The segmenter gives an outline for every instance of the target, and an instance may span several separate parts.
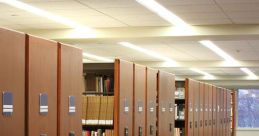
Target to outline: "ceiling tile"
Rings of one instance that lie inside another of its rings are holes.
[[[97,9],[100,8],[113,8],[120,7],[118,8],[129,7],[138,7],[142,6],[135,1],[135,0],[78,0],[82,3],[86,5]]]
[[[259,59],[259,57],[253,47],[246,41],[215,41],[217,42],[213,42],[223,50],[233,57],[238,60],[255,60]]]
[[[227,18],[227,16],[222,12],[205,12],[201,13],[184,13],[178,14],[181,18],[185,20],[192,19],[218,19]]]
[[[214,4],[214,1],[212,0],[156,0],[163,5],[194,5],[209,4]]]
[[[245,74],[238,68],[220,68],[221,70],[222,71],[228,75],[233,76],[244,76]]]
[[[259,14],[257,12],[251,11],[237,11],[235,12],[226,12],[227,15],[228,13],[228,15],[231,19],[244,18],[259,18]]]
[[[221,3],[259,3],[259,1],[257,0],[215,0],[216,2]]]
[[[232,21],[230,19],[224,18],[220,18],[216,19],[188,19],[184,21],[188,22],[188,24],[195,25],[215,25],[228,24],[232,24]]]
[[[220,5],[224,11],[228,12],[243,11],[259,11],[259,2],[257,3],[242,3],[226,4],[224,3]]]
[[[52,9],[59,10],[61,9],[66,10],[71,10],[80,9],[89,8],[84,5],[78,2],[72,0],[68,0],[66,1],[48,1],[50,2],[43,1],[39,1],[25,2],[28,4],[32,6],[46,10]]]
[[[219,57],[213,53],[213,52],[199,44],[198,42],[194,41],[190,41],[188,42],[181,42],[167,43],[168,45],[169,46],[178,50],[182,52],[188,54],[186,55],[191,56],[197,60],[221,60],[223,59]]]
[[[185,13],[202,13],[207,12],[205,13],[214,12],[221,12],[221,9],[217,6],[213,4],[209,5],[204,5],[200,4],[202,5],[181,5],[171,6],[167,6],[165,7],[176,14]]]
[[[241,18],[231,18],[232,21],[236,24],[259,24],[259,18],[249,18],[243,17]]]

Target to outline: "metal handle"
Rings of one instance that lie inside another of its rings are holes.
[[[208,123],[207,125],[207,120],[205,120],[205,125],[207,128]]]
[[[75,132],[71,131],[70,133],[69,131],[69,136],[75,136]]]
[[[195,122],[195,128],[199,127],[198,126],[198,122],[196,120]]]
[[[143,133],[142,128],[142,127],[139,127],[139,136],[142,136],[142,131]]]
[[[169,131],[172,132],[173,128],[172,129],[173,124],[171,122],[169,125]]]
[[[128,136],[129,135],[128,132],[128,128],[124,128],[124,136]]]
[[[192,122],[190,122],[190,128],[192,128]]]
[[[200,121],[200,127],[204,126],[203,125],[203,121],[201,119]]]
[[[150,135],[153,135],[154,129],[153,125],[150,125]]]

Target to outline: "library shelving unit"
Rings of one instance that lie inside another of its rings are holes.
[[[114,67],[118,66],[119,65],[114,66],[117,61],[114,63],[87,63],[83,64],[83,68],[85,88],[85,92],[83,92],[83,118],[82,122],[83,126],[83,130],[84,136],[91,135],[93,135],[93,133],[96,133],[100,135],[105,132],[108,135],[113,135],[114,125],[114,101],[115,101],[114,97],[115,93],[114,88],[114,78],[118,72],[114,72],[119,69]]]
[[[81,135],[81,97],[81,92],[83,87],[82,76],[82,50],[60,43],[27,34],[1,28],[0,29],[0,62],[6,65],[0,68],[1,77],[0,78],[1,85],[0,86],[1,95],[0,100],[1,109],[0,120],[1,120],[0,131],[0,136],[47,136]]]
[[[235,89],[233,92],[232,90],[231,97],[231,107],[230,111],[231,109],[231,115],[230,113],[231,117],[231,136],[236,136],[236,129],[237,121],[236,123],[237,116],[236,112],[237,114],[237,92]]]
[[[133,73],[134,63],[124,61],[117,59],[112,63],[84,63],[85,86],[86,90],[83,94],[84,96],[83,112],[83,116],[84,120],[82,121],[84,129],[86,133],[96,133],[101,134],[105,131],[106,136],[110,135],[119,136],[126,135],[130,136],[133,135],[133,89]]]
[[[219,87],[209,84],[202,82],[196,81],[191,79],[187,79],[183,81],[176,81],[175,104],[176,113],[175,114],[176,118],[175,123],[175,136],[198,136],[202,135],[207,136],[211,135],[222,136],[232,136],[231,132],[231,125],[233,121],[231,114],[231,108],[235,109],[231,104],[231,91],[227,89]],[[185,106],[179,106],[183,104]],[[236,112],[234,110],[233,114]]]
[[[176,89],[175,94],[175,135],[184,136],[185,120],[185,101],[186,103],[185,98],[186,100],[185,95],[185,81],[176,81],[175,84]]]
[[[158,112],[157,110],[158,116],[158,124],[157,128],[158,130],[157,132],[158,136],[170,136],[174,135],[175,115],[174,104],[175,106],[175,95],[174,97],[175,91],[175,76],[169,73],[161,71],[159,71],[158,74],[158,98]]]
[[[83,94],[83,121],[82,119],[84,134],[85,135],[95,134],[100,135],[104,132],[106,136],[112,135],[113,136],[149,136],[162,135],[166,136],[173,135],[174,129],[174,98],[175,84],[174,75],[166,72],[160,71],[136,64],[117,59],[115,59],[114,63],[85,63],[83,68],[85,79],[85,91]]]

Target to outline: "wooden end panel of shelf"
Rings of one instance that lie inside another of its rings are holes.
[[[134,130],[134,135],[137,136],[144,136],[146,132],[145,117],[145,110],[146,108],[145,101],[146,81],[146,67],[135,64],[134,65],[134,99],[133,103],[134,107],[134,124],[133,122]]]
[[[236,115],[237,111],[236,112],[237,108],[237,91],[232,91],[232,111],[233,109],[232,114],[233,114],[232,117],[232,136],[236,136],[236,125],[237,121],[236,123],[237,117],[237,113]]]
[[[220,134],[221,136],[224,135],[224,88],[220,88],[221,98],[220,97],[221,101],[221,105],[220,108],[221,106],[220,111]]]
[[[175,83],[174,76],[171,74],[165,72],[159,71],[158,76],[158,106],[158,135],[162,136],[162,135],[166,136],[167,135],[174,135],[174,124],[175,120],[174,113],[174,93]]]
[[[115,133],[114,136],[122,136],[126,134],[124,133],[128,133],[128,136],[133,136],[133,63],[128,62],[117,59],[115,61],[115,78],[114,76],[115,82],[115,87],[114,94],[115,100],[114,125],[114,129]]]
[[[224,109],[223,113],[224,111],[224,115],[223,124],[224,122],[223,130],[223,134],[227,136],[227,129],[228,131],[227,126],[227,89],[224,89],[224,104],[223,108],[224,106],[223,110]]]
[[[205,94],[204,96],[205,90],[204,91],[205,87],[205,84],[202,82],[200,82],[199,85],[199,124],[198,122],[199,128],[199,136],[204,136],[204,116],[205,110],[204,106],[205,104],[205,99],[204,101]]]
[[[221,130],[221,121],[220,123],[221,119],[221,107],[222,101],[221,103],[222,99],[221,90],[218,86],[217,89],[217,93],[216,91],[217,95],[217,136],[221,136],[222,135]]]
[[[200,107],[199,104],[200,97],[198,96],[200,96],[199,91],[199,82],[197,81],[195,81],[194,84],[193,88],[194,86],[194,129],[193,133],[194,131],[194,136],[199,136],[199,112],[200,114],[199,110],[200,112],[199,107]]]
[[[212,95],[213,99],[212,106],[213,113],[212,122],[212,132],[213,136],[217,136],[217,90],[216,86],[212,86]]]
[[[208,136],[212,136],[213,134],[213,129],[212,131],[213,127],[213,86],[209,84],[208,87]]]
[[[186,100],[185,109],[185,121],[186,119],[185,128],[185,132],[186,136],[193,136],[194,122],[193,117],[194,97],[194,83],[195,81],[191,79],[186,79],[185,84],[185,102]]]
[[[58,131],[59,136],[65,136],[72,132],[76,135],[81,135],[82,133],[82,125],[81,121],[82,113],[82,105],[81,107],[82,99],[83,83],[83,76],[82,54],[82,50],[61,44],[59,46],[59,64],[60,62],[59,68],[60,72],[58,84],[59,84],[58,95],[58,104],[59,114],[58,119],[59,117],[58,127],[59,133]],[[75,107],[76,112],[74,113],[69,113],[69,98],[74,96],[75,100]]]
[[[205,82],[204,87],[204,118],[203,116],[204,122],[204,127],[203,134],[204,136],[208,136],[209,135],[208,130],[209,132],[209,84],[206,84]]]
[[[25,134],[25,83],[25,34],[20,33],[0,28],[0,61],[1,65],[0,72],[1,73],[0,80],[0,94],[1,92],[0,101],[1,106],[0,111],[0,123],[1,121],[0,130],[0,136],[24,136]],[[5,92],[11,93],[13,96],[13,104],[14,108],[11,116],[5,116],[1,113],[3,113],[3,99],[2,94]]]
[[[227,131],[227,136],[231,136],[231,120],[232,122],[231,115],[231,107],[232,109],[231,100],[231,92],[229,89],[227,92],[227,119],[228,117],[227,121],[228,119],[227,127],[228,133]]]
[[[57,63],[57,59],[58,47],[56,42],[54,42],[27,35],[29,40],[27,45],[28,51],[28,56],[27,60],[28,66],[27,72],[28,76],[27,86],[28,86],[27,90],[28,96],[28,109],[27,113],[28,121],[28,136],[38,136],[42,134],[46,134],[49,136],[57,136]],[[40,114],[40,103],[39,105],[40,98],[40,94],[47,95],[47,99],[48,107],[48,112],[45,116]]]
[[[156,105],[157,87],[157,74],[158,72],[159,71],[148,68],[146,70],[146,80],[147,82],[146,87],[147,85],[146,92],[146,136],[155,136],[156,134],[156,116],[157,111],[156,110]]]
[[[174,135],[175,121],[175,93],[176,89],[175,84],[175,76],[172,74],[168,73],[167,90],[169,106],[169,120],[170,118],[169,127],[169,135],[173,136]]]

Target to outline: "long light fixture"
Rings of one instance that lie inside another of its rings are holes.
[[[9,5],[26,11],[39,16],[44,17],[55,22],[68,26],[72,28],[80,30],[85,32],[89,32],[93,33],[93,30],[89,27],[79,24],[73,21],[68,19],[61,16],[56,15],[49,12],[32,6],[23,2],[16,0],[0,0],[0,3],[4,3]]]
[[[196,68],[191,68],[189,69],[195,72],[203,75],[204,77],[204,79],[214,79],[216,78],[212,75],[206,72],[200,70]]]
[[[83,55],[85,57],[89,59],[91,59],[103,62],[114,62],[114,60],[112,59],[110,59],[103,57],[88,53],[84,52]]]
[[[189,25],[183,20],[172,12],[167,9],[159,3],[157,1],[153,0],[135,0],[139,3],[153,12],[157,14],[161,17],[166,20],[172,24],[176,26],[183,27],[189,27]]]
[[[122,46],[136,50],[150,56],[161,60],[166,62],[167,63],[168,63],[172,66],[176,66],[177,64],[175,63],[177,62],[168,57],[166,57],[155,52],[145,49],[131,43],[127,42],[119,42],[118,44],[122,45]]]
[[[239,69],[248,75],[248,79],[258,79],[257,75],[255,75],[252,71],[247,68],[241,68]]]
[[[208,48],[221,57],[227,61],[227,62],[232,64],[233,65],[239,65],[237,61],[232,57],[226,53],[226,52],[221,49],[216,45],[212,42],[208,40],[204,40],[199,42],[204,46]]]

